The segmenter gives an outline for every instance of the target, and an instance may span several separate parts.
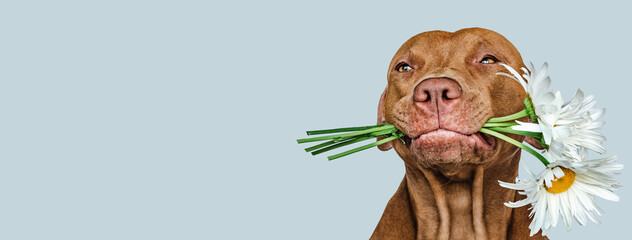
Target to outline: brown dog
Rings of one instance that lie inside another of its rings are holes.
[[[397,51],[389,67],[387,87],[382,95],[378,109],[378,123],[391,123],[406,134],[405,143],[394,141],[378,146],[383,150],[394,148],[405,164],[406,174],[399,188],[387,205],[371,239],[537,239],[548,239],[537,234],[529,238],[529,220],[527,207],[514,209],[503,206],[504,202],[520,200],[522,196],[511,190],[500,187],[498,181],[513,182],[518,174],[520,153],[519,148],[478,131],[486,120],[493,117],[505,116],[522,110],[525,92],[517,82],[505,76],[498,76],[497,72],[508,72],[498,63],[504,63],[516,69],[524,66],[522,58],[516,48],[503,36],[493,31],[479,28],[469,28],[452,33],[441,31],[424,32],[410,39]],[[512,135],[521,142],[523,137]]]

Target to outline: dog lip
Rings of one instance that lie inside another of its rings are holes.
[[[478,131],[469,133],[465,133],[449,129],[447,129],[439,127],[440,128],[433,129],[422,133],[416,136],[405,135],[408,136],[412,139],[418,139],[423,136],[429,134],[435,133],[440,131],[444,131],[456,133],[462,135],[468,136],[468,137],[481,132]]]
[[[495,137],[492,136],[481,132],[477,132],[474,134],[472,134],[476,137],[480,138],[482,144],[480,146],[482,149],[487,150],[491,150],[495,147],[496,143],[496,141]]]
[[[449,133],[455,133],[459,135],[465,136],[465,137],[474,141],[474,146],[483,150],[493,150],[496,144],[496,139],[492,136],[478,131],[476,132],[466,134],[460,132],[442,128],[436,128],[438,129],[431,130],[414,137],[407,135],[404,136],[404,140],[409,147],[413,145],[410,144],[414,141],[419,141],[424,136],[430,135],[442,132]]]

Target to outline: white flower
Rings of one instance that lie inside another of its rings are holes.
[[[549,109],[548,114],[538,115],[538,123],[528,123],[516,121],[519,125],[511,127],[515,130],[535,132],[542,132],[545,143],[549,146],[549,153],[560,155],[576,159],[576,152],[582,148],[586,148],[602,154],[606,152],[602,142],[607,139],[597,131],[603,126],[604,122],[596,121],[605,114],[605,109],[593,109],[596,102],[592,95],[585,98],[582,91],[578,90],[572,100],[563,105],[559,105],[558,110]],[[558,91],[555,95],[559,95]],[[550,107],[556,105],[549,105]]]
[[[605,137],[597,132],[605,123],[596,121],[605,114],[605,109],[592,109],[597,102],[592,95],[585,97],[582,91],[578,89],[574,97],[567,103],[561,107],[561,110],[557,116],[545,116],[541,118],[554,128],[565,127],[568,129],[566,134],[560,134],[559,139],[566,144],[577,148],[584,147],[592,150],[601,154],[605,153],[605,148],[603,144]]]
[[[529,227],[531,236],[541,230],[545,236],[549,229],[556,226],[560,215],[569,231],[572,227],[573,219],[577,220],[580,225],[585,225],[589,219],[597,224],[601,211],[595,203],[593,198],[597,196],[612,201],[619,201],[618,196],[611,191],[620,187],[614,179],[615,172],[622,169],[623,165],[615,163],[616,156],[607,158],[588,160],[577,162],[559,159],[552,162],[537,176],[527,169],[532,178],[520,179],[516,177],[516,183],[499,182],[502,187],[517,190],[520,195],[526,195],[525,199],[515,202],[509,202],[504,204],[511,208],[521,207],[531,204],[529,217],[533,219]],[[580,156],[585,158],[585,153]]]
[[[522,76],[515,70],[509,66],[503,65],[514,75],[502,74],[508,76],[517,81],[521,84],[529,96],[534,108],[534,112],[537,117],[538,123],[530,123],[515,121],[520,125],[512,126],[512,129],[521,131],[538,132],[542,133],[544,142],[549,146],[549,151],[553,154],[572,158],[576,158],[576,152],[583,147],[590,149],[599,153],[605,153],[605,148],[603,144],[605,137],[596,131],[603,125],[603,122],[597,122],[597,119],[604,115],[606,109],[593,109],[596,102],[592,95],[585,97],[582,91],[578,90],[573,98],[565,104],[560,92],[548,90],[550,83],[550,79],[546,74],[549,65],[545,62],[540,70],[536,71],[532,63],[530,71],[522,67],[524,73]],[[533,75],[529,72],[536,72]]]
[[[561,99],[559,99],[552,90],[548,90],[552,80],[547,76],[548,64],[545,62],[539,71],[535,71],[535,67],[531,63],[531,70],[524,68],[520,68],[525,74],[520,75],[516,70],[509,66],[501,63],[512,75],[504,73],[499,73],[497,74],[507,76],[519,82],[527,93],[535,109],[535,114],[538,115],[546,114],[549,110],[554,110],[556,103],[561,103]],[[535,72],[535,75],[530,73]]]

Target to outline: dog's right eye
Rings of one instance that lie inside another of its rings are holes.
[[[395,69],[399,72],[407,72],[412,70],[412,67],[409,65],[405,63],[400,63]]]

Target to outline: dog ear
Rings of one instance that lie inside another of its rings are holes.
[[[377,121],[377,125],[382,124],[385,122],[384,111],[384,105],[386,94],[388,87],[387,87],[382,94],[379,101],[378,108]],[[393,146],[391,142],[388,142],[377,146],[379,150],[385,151],[389,150],[394,147]],[[380,141],[386,137],[378,137],[376,141]]]
[[[544,149],[544,148],[541,143],[537,140],[531,137],[525,137],[525,141],[531,145],[532,146],[540,150]]]

